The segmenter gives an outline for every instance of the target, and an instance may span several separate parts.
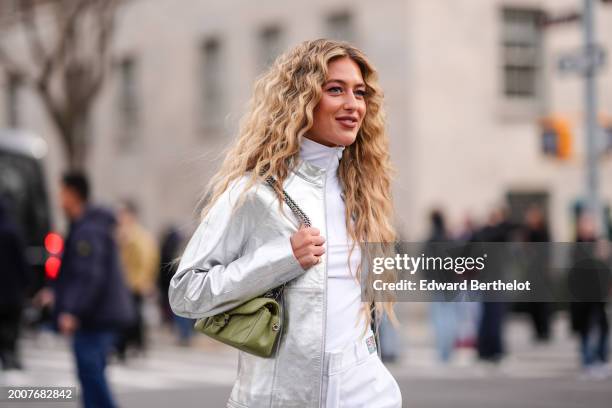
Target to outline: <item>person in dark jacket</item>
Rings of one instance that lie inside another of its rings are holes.
[[[528,273],[532,279],[538,279],[543,282],[547,282],[547,287],[551,286],[548,274],[550,253],[550,246],[546,244],[551,241],[548,225],[543,210],[538,206],[531,206],[527,211],[525,215],[524,238],[525,242],[539,242],[530,247],[529,256],[527,257]],[[531,318],[534,330],[535,340],[539,342],[546,342],[550,340],[550,330],[551,304],[544,302],[531,302],[526,305],[527,311]]]
[[[169,226],[164,233],[161,240],[160,253],[160,261],[158,279],[158,287],[160,293],[168,293],[172,277],[176,272],[178,265],[177,259],[180,255],[183,239],[178,229],[173,226]],[[163,319],[167,322],[172,322],[175,316],[170,307],[168,296],[160,296],[160,305]]]
[[[572,328],[579,336],[581,361],[584,374],[595,377],[605,377],[609,375],[607,366],[609,355],[609,321],[606,309],[606,301],[610,288],[610,270],[606,259],[609,255],[600,253],[598,249],[599,244],[595,226],[595,221],[590,213],[585,213],[580,215],[577,221],[577,229],[576,242],[573,253],[573,264],[568,277],[568,286],[571,298],[570,309]]]
[[[0,270],[0,316],[0,360],[3,370],[16,369],[22,369],[17,350],[17,343],[19,335],[20,322],[26,290],[31,278],[29,268],[25,256],[25,245],[22,240],[15,223],[10,221],[5,207],[0,196],[0,259],[2,263]]]
[[[160,260],[158,282],[160,293],[168,293],[170,282],[178,267],[178,258],[182,248],[183,238],[177,227],[171,226],[166,229],[162,238],[160,250]],[[178,344],[181,346],[189,346],[194,333],[193,328],[195,320],[176,315],[171,310],[168,296],[162,296],[161,301],[162,315],[171,322],[173,322],[177,330],[178,338]]]
[[[58,278],[54,284],[55,298],[55,312],[58,329],[65,335],[72,335],[78,375],[82,388],[84,407],[116,407],[115,403],[105,377],[106,358],[116,340],[117,333],[132,323],[134,312],[127,288],[124,282],[117,249],[113,235],[115,220],[111,212],[88,205],[89,187],[86,177],[80,173],[72,172],[64,175],[61,188],[61,204],[70,224]]]
[[[507,304],[503,302],[487,301],[483,301],[481,311],[481,316],[478,329],[477,348],[479,360],[495,363],[500,362],[505,352],[503,328],[507,311]],[[473,236],[472,241],[488,243],[497,242],[507,242],[511,240],[512,235],[518,227],[516,224],[508,220],[505,208],[496,208],[490,213],[488,223]],[[503,265],[497,261],[489,260],[486,266],[492,270],[502,275]],[[498,254],[496,258],[503,259]]]

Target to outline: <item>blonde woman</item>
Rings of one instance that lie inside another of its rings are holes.
[[[392,302],[362,302],[361,291],[363,242],[392,243],[396,236],[391,223],[392,212],[388,142],[385,132],[381,93],[375,70],[362,52],[347,43],[320,39],[302,43],[279,57],[268,71],[257,81],[249,110],[241,125],[238,141],[227,152],[221,168],[209,184],[210,199],[203,211],[203,220],[188,244],[169,289],[170,304],[176,314],[191,318],[200,318],[227,311],[286,282],[283,294],[284,323],[272,358],[262,358],[240,351],[239,372],[227,405],[235,408],[280,407],[401,407],[401,394],[396,381],[380,360],[373,334],[384,312],[396,323]],[[283,188],[311,220],[312,228],[301,225],[283,200]],[[278,181],[274,190],[264,181],[270,175]],[[365,280],[370,283],[374,275],[365,272]]]

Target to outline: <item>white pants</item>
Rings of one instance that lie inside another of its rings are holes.
[[[323,396],[324,408],[402,408],[402,398],[399,386],[392,375],[384,365],[378,356],[373,336],[371,332],[361,340],[357,341],[338,352],[326,352],[324,360]]]

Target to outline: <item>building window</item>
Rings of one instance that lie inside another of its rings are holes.
[[[262,70],[270,66],[281,52],[283,47],[282,38],[282,32],[279,26],[269,26],[262,29],[259,36],[259,69]]]
[[[6,123],[9,128],[18,128],[20,124],[20,98],[21,82],[18,76],[12,75],[7,76],[6,93],[6,98],[5,102],[6,110]]]
[[[201,116],[204,128],[209,129],[217,130],[222,127],[223,119],[222,121],[224,107],[222,73],[222,46],[220,41],[216,38],[210,38],[203,42],[201,60],[201,89],[202,109]]]
[[[504,95],[509,98],[526,98],[535,99],[541,97],[541,82],[543,55],[542,46],[542,34],[538,26],[538,22],[542,14],[540,10],[513,8],[504,8],[502,12],[503,24],[502,50],[503,68],[503,87]]]
[[[352,16],[347,12],[340,12],[329,15],[326,20],[326,25],[327,37],[330,39],[350,42],[354,42],[355,36]]]
[[[137,64],[134,58],[128,57],[121,60],[118,67],[119,81],[118,105],[120,124],[120,147],[129,149],[133,147],[136,138],[139,125],[140,111],[137,72]]]

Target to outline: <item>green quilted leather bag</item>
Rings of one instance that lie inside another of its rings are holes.
[[[270,357],[273,353],[275,345],[283,326],[283,309],[281,299],[286,282],[282,285],[269,291],[262,296],[250,300],[230,310],[209,317],[198,319],[193,327],[198,331],[216,340],[246,352],[262,357]],[[312,226],[310,220],[283,189],[284,200],[298,219],[308,227]],[[275,181],[272,177],[268,177],[265,181],[273,187]]]

